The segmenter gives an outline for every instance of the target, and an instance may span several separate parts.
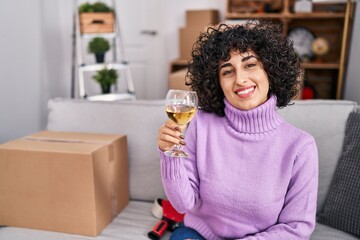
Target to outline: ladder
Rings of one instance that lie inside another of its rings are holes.
[[[85,34],[80,32],[79,8],[79,0],[74,0],[74,14],[73,29],[72,64],[71,91],[71,98],[75,98],[77,89],[78,89],[78,96],[81,98],[92,101],[104,101],[127,100],[135,100],[135,91],[129,64],[122,37],[119,24],[118,14],[116,14],[117,8],[115,0],[111,0],[111,7],[114,11],[114,32],[108,33],[97,33]],[[125,78],[126,88],[125,92],[119,92],[118,87],[119,79],[118,79],[113,91],[108,94],[99,94],[89,95],[87,92],[86,85],[85,73],[90,72],[94,73],[99,70],[106,68],[110,69],[114,69],[119,72],[122,79]],[[84,41],[95,37],[102,37],[109,40],[111,43],[110,51],[112,52],[112,62],[91,64],[85,63],[83,56],[83,47]]]

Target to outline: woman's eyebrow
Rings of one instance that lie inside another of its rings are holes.
[[[250,56],[247,56],[241,59],[241,62],[244,62],[250,59],[251,58],[259,59],[257,57],[253,55],[248,55]],[[222,68],[230,66],[232,66],[232,64],[230,63],[226,63],[222,64],[219,68],[219,70]]]
[[[219,68],[219,70],[222,68],[230,66],[232,66],[232,64],[230,63],[226,63],[222,64]]]
[[[251,55],[246,57],[245,57],[241,59],[241,62],[244,62],[250,59],[251,58],[259,59],[253,55]]]

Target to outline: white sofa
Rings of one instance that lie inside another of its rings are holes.
[[[157,151],[157,137],[158,129],[166,119],[163,100],[153,101],[107,102],[89,102],[84,100],[68,99],[53,99],[48,102],[48,122],[47,129],[57,131],[71,131],[105,133],[116,133],[128,135],[130,174],[130,201],[128,205],[98,237],[93,238],[76,235],[12,227],[0,227],[0,240],[82,240],[86,239],[107,240],[135,240],[148,239],[147,234],[158,221],[150,212],[155,198],[164,197],[160,178],[159,159]],[[320,161],[318,203],[318,213],[322,210],[342,148],[346,121],[350,112],[357,108],[356,102],[347,101],[322,100],[309,100],[305,101],[296,101],[294,105],[279,110],[280,114],[288,121],[312,134],[316,139],[318,145]],[[311,239],[316,240],[352,240],[359,239],[354,236],[318,223]],[[161,239],[168,239],[168,233]]]

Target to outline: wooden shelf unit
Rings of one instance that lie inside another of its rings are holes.
[[[265,12],[258,8],[256,12],[236,12],[236,7],[241,6],[243,11],[245,8],[240,4],[259,4],[259,6],[267,1],[255,1],[233,0],[227,0],[227,6],[226,19],[232,21],[250,19],[273,19],[275,23],[277,21],[281,24],[283,33],[287,35],[292,28],[302,26],[307,28],[316,35],[314,37],[323,37],[327,39],[329,43],[330,49],[329,53],[320,60],[315,58],[308,62],[303,62],[302,66],[309,82],[314,85],[318,92],[318,98],[341,99],[344,82],[344,78],[346,66],[348,47],[353,19],[353,14],[355,7],[355,2],[348,0],[343,3],[313,3],[313,12],[309,13],[295,13],[293,10],[295,0],[274,0],[282,5],[277,12]]]
[[[317,69],[321,70],[322,69],[333,69],[338,70],[340,66],[340,64],[338,63],[310,63],[304,62],[300,65],[305,69]]]
[[[341,19],[345,17],[345,13],[328,13],[324,12],[312,13],[293,13],[287,12],[285,13],[227,13],[226,16],[227,19],[259,19],[263,18],[284,19],[303,19],[303,18],[307,19],[332,18],[341,18]]]

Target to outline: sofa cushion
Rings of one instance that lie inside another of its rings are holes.
[[[346,121],[349,115],[356,107],[356,102],[340,100],[299,100],[294,102],[294,104],[279,110],[279,112],[286,120],[299,128],[308,132],[316,138],[319,154],[319,184],[317,206],[317,212],[323,209],[324,203],[329,190],[341,151],[344,136]]]
[[[357,240],[360,239],[355,236],[345,232],[328,226],[318,223],[317,223],[315,227],[315,229],[310,239],[313,240]]]
[[[340,158],[338,167],[337,167],[332,185],[322,213],[318,217],[318,221],[322,223],[347,232],[360,236],[360,175],[360,113],[356,112],[352,112],[349,117],[346,128],[345,137],[342,154]]]
[[[157,198],[165,196],[162,186],[160,175],[159,155],[157,149],[157,140],[158,130],[161,125],[167,119],[164,108],[164,101],[140,101],[94,102],[77,99],[62,99],[59,98],[48,101],[48,122],[47,129],[54,131],[68,131],[118,134],[126,134],[128,142],[130,197],[132,199],[145,200],[152,201]]]

